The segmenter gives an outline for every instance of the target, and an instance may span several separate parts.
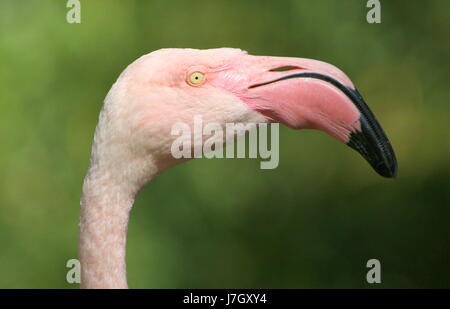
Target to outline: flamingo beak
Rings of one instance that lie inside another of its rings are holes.
[[[343,72],[329,64],[311,59],[266,57],[258,57],[257,64],[263,63],[264,70],[259,66],[245,92],[240,97],[247,105],[261,113],[272,121],[279,122],[295,129],[319,129],[351,147],[362,155],[379,175],[393,179],[397,173],[397,162],[395,154],[390,142],[376,118],[350,80]],[[288,63],[279,70],[277,68],[282,63]]]
[[[381,126],[361,96],[357,89],[352,89],[348,88],[348,96],[359,110],[361,114],[359,121],[361,125],[361,130],[352,131],[346,144],[361,154],[368,162],[372,166],[374,170],[382,176],[389,178],[395,178],[397,174],[397,162],[395,154],[391,144]]]

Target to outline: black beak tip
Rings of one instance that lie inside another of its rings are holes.
[[[397,164],[387,164],[383,163],[373,168],[377,171],[377,173],[384,177],[389,178],[393,178],[394,180],[397,176]]]
[[[347,145],[354,149],[362,155],[379,175],[388,178],[396,178],[398,169],[396,156],[391,144],[385,133],[376,119],[374,115],[364,101],[358,90],[348,88],[344,90],[349,97],[361,113],[360,121],[361,127],[361,131],[357,131],[351,132]]]
[[[384,138],[377,140],[374,136],[366,131],[367,126],[363,126],[363,132],[352,132],[349,140],[347,144],[349,146],[355,150],[363,156],[377,173],[382,176],[388,178],[396,178],[398,169],[396,157],[390,143],[383,133]]]

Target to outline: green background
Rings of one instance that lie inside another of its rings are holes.
[[[352,78],[390,137],[398,157],[400,173],[395,181],[379,177],[357,153],[318,131],[294,131],[283,127],[280,132],[280,166],[273,170],[261,170],[256,159],[197,159],[169,170],[158,177],[138,196],[130,221],[127,257],[130,288],[411,288],[450,287],[449,246],[450,127],[449,122],[449,1],[382,1],[382,24],[367,24],[366,1],[107,1],[81,0],[81,24],[67,24],[65,1],[37,0],[31,1],[1,0],[0,8],[0,288],[75,288],[66,282],[66,260],[76,257],[80,189],[88,164],[92,137],[103,99],[120,72],[139,56],[163,47],[186,47],[197,48],[238,47],[253,54],[315,58],[337,65]],[[372,258],[381,260],[382,283],[374,286],[366,282],[366,261]]]

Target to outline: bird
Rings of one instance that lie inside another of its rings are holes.
[[[318,60],[293,57],[257,56],[236,48],[193,49],[187,48],[164,48],[146,54],[131,63],[119,76],[107,94],[100,112],[94,135],[89,166],[81,189],[78,252],[81,269],[81,288],[100,288],[123,289],[128,288],[126,272],[126,240],[129,217],[135,197],[144,186],[163,171],[189,159],[175,158],[171,153],[171,145],[176,137],[170,133],[174,122],[184,122],[192,125],[194,115],[201,115],[204,122],[227,123],[279,123],[293,129],[316,129],[324,132],[360,153],[379,175],[389,178],[395,178],[397,171],[397,160],[391,144],[385,133],[349,77],[335,66]]]

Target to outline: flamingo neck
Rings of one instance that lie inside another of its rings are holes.
[[[138,185],[128,179],[119,165],[113,166],[105,164],[92,163],[84,181],[81,200],[79,241],[79,258],[81,266],[81,288],[127,288],[126,269],[126,239],[129,216],[135,197],[142,185]],[[146,183],[153,177],[147,176]]]
[[[79,256],[81,267],[81,288],[127,288],[125,255],[126,247],[126,238],[129,214],[135,197],[121,187],[100,179],[90,172],[86,178],[84,183],[81,201],[79,242]]]

